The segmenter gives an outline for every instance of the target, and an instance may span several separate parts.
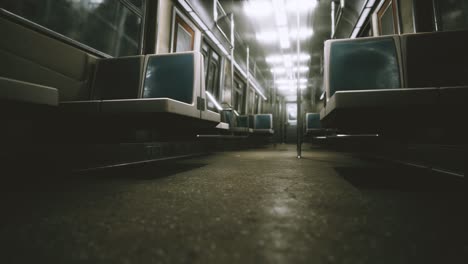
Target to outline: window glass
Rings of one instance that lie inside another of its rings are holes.
[[[244,91],[245,87],[245,83],[236,75],[235,74],[234,83],[234,100],[233,105],[235,109],[236,110],[241,113],[244,113],[243,106]]]
[[[143,4],[143,0],[129,0],[129,2],[130,2],[134,5],[139,8],[141,8]],[[98,0],[93,0],[96,1],[100,1]]]
[[[259,97],[257,93],[255,93],[255,98],[254,102],[255,106],[254,109],[255,107],[254,113],[257,114],[259,113]]]
[[[216,84],[216,75],[218,71],[218,67],[216,63],[212,61],[210,63],[210,70],[208,74],[207,89],[212,95],[216,96],[216,92],[217,93],[215,88]]]
[[[191,40],[192,38],[190,32],[187,31],[183,26],[179,24],[177,30],[177,37],[176,52],[190,51],[191,49]]]
[[[378,18],[379,34],[382,35],[387,35],[398,34],[397,14],[395,2],[392,0],[386,0],[377,12]]]
[[[174,32],[173,49],[174,52],[182,52],[189,51],[193,50],[194,44],[195,35],[195,31],[178,15],[176,15]]]
[[[394,23],[392,10],[389,6],[384,12],[381,18],[381,35],[389,35],[394,34]]]
[[[38,24],[109,55],[116,56],[123,56],[139,54],[140,41],[142,22],[142,17],[129,9],[119,1],[111,0],[47,0],[43,1],[31,0],[3,0],[1,7],[7,10]],[[132,2],[139,2],[140,8],[142,5],[141,0]]]
[[[468,29],[468,18],[467,14],[468,10],[468,1],[464,0],[439,0],[438,3],[439,10],[442,30],[446,31],[451,30],[455,30]]]
[[[220,100],[220,77],[219,79],[220,73],[220,63],[219,61],[220,57],[206,42],[202,42],[202,53],[204,57],[204,67],[205,77],[206,91],[210,93],[219,103]],[[208,108],[213,111],[218,111],[212,102],[208,102]]]

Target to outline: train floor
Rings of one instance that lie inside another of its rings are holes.
[[[296,159],[294,145],[278,145],[261,149],[223,152],[179,161],[48,177],[31,173],[27,175],[16,175],[14,183],[3,180],[1,191],[0,263],[393,263],[468,263],[468,219],[466,194],[463,179],[427,174],[422,171],[357,156],[352,153],[336,152],[306,145],[303,159]]]

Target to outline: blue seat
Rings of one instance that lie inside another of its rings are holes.
[[[325,45],[325,54],[324,83],[327,95],[326,108],[319,113],[323,127],[356,130],[363,132],[377,132],[383,130],[400,130],[404,128],[420,128],[434,126],[433,118],[438,116],[437,107],[440,102],[440,87],[445,83],[450,84],[466,84],[467,74],[461,74],[459,70],[466,71],[468,61],[467,52],[455,47],[459,54],[455,64],[446,63],[445,52],[441,45],[450,45],[453,41],[458,40],[464,43],[468,40],[467,33],[443,33],[438,32],[425,34],[411,34],[400,36],[391,36],[327,41]],[[439,48],[434,61],[430,62],[432,56],[431,47],[432,43]],[[421,53],[419,46],[427,52]],[[447,79],[455,80],[453,83]],[[428,68],[432,70],[423,70]]]
[[[192,118],[218,124],[220,120],[220,114],[207,110],[204,78],[203,73],[203,56],[198,52],[186,52],[157,55],[151,55],[104,59],[98,61],[93,86],[95,99],[102,100],[101,109],[102,113],[117,114],[140,113],[167,114]]]
[[[238,116],[237,116],[235,124],[231,127],[231,131],[237,133],[245,134],[250,132],[249,125],[249,116],[245,115],[240,115]]]
[[[253,116],[254,123],[253,121],[253,132],[257,134],[272,134],[274,133],[273,126],[273,118],[272,114],[257,114]]]
[[[320,114],[318,113],[306,113],[306,134],[308,135],[312,135],[320,134],[324,132],[324,130],[322,127],[320,120]]]

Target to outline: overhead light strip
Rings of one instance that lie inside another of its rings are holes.
[[[229,54],[222,44],[208,28],[185,0],[178,0],[178,1],[184,9],[186,11],[187,11],[196,23],[201,29],[205,29],[203,31],[213,43],[217,45],[217,46],[224,54],[226,56],[234,63],[234,65],[244,78],[247,79],[247,75],[245,72],[238,64]],[[259,93],[264,100],[267,100],[266,96],[263,93],[257,86],[256,84],[251,81],[249,81],[257,92]],[[210,97],[211,93],[210,95],[207,97]],[[209,94],[208,91],[207,94]]]
[[[219,103],[218,103],[214,97],[209,91],[205,91],[207,96],[208,96],[209,99],[215,106],[219,111],[223,110],[223,109]]]
[[[357,37],[364,24],[368,18],[371,11],[373,7],[376,2],[376,0],[367,0],[365,4],[364,3],[363,8],[359,17],[359,19],[354,28],[350,36],[352,39]]]

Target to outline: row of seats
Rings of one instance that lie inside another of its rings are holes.
[[[272,114],[266,114],[244,115],[237,115],[234,111],[230,110],[222,111],[222,122],[228,123],[230,128],[230,132],[244,134],[250,134],[248,133],[259,134],[270,135],[274,134],[273,123],[273,118]]]
[[[108,114],[120,114],[165,113],[177,116],[193,118],[213,123],[215,127],[220,121],[220,114],[207,109],[206,95],[203,74],[203,57],[199,51],[158,55],[146,55],[104,59],[98,59],[92,88],[93,100],[87,101],[77,101],[65,102],[61,104],[66,110],[77,112],[87,112],[91,109],[98,112]]]
[[[330,40],[325,43],[325,53],[324,82],[326,93],[326,106],[321,110],[320,117],[323,126],[329,128],[373,131],[384,128],[433,127],[452,125],[457,125],[466,107],[464,102],[468,95],[468,35],[468,31],[454,31],[450,32],[442,32],[424,33],[342,40]]]
[[[0,35],[5,36],[0,43],[0,101],[5,105],[45,105],[58,108],[61,113],[107,115],[118,115],[147,114],[169,115],[173,122],[179,117],[214,127],[220,122],[220,115],[207,109],[207,100],[203,70],[203,56],[198,52],[190,52],[173,54],[136,56],[117,58],[99,58],[69,43],[68,39],[0,8]]]

